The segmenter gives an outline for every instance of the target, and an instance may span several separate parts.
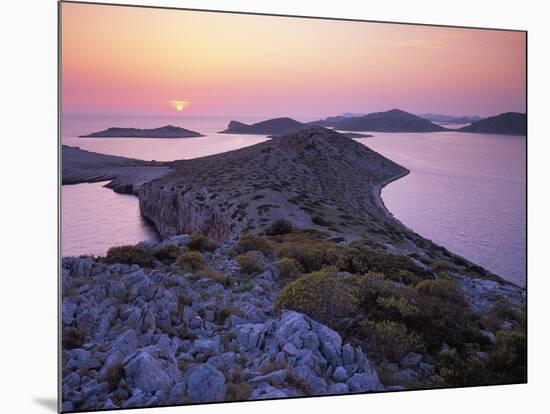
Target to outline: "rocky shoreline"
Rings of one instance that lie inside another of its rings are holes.
[[[279,272],[272,262],[267,264],[267,270],[249,279],[238,279],[239,265],[227,255],[236,243],[229,242],[204,256],[213,268],[236,279],[231,287],[198,273],[182,273],[178,267],[144,269],[137,265],[105,264],[90,258],[64,258],[62,262],[62,320],[63,334],[62,373],[63,411],[136,407],[250,399],[248,400],[375,391],[384,391],[376,372],[361,348],[345,343],[336,332],[300,313],[291,311],[276,312],[273,304],[278,292]],[[189,236],[181,235],[160,243],[144,242],[146,248],[156,251],[169,244],[183,246],[189,242]],[[81,332],[87,339],[79,343],[73,330]]]
[[[193,160],[156,163],[107,156],[64,147],[63,173],[77,182],[111,178],[110,188],[139,196],[141,213],[153,222],[163,238],[163,242],[143,242],[136,246],[112,247],[105,257],[64,257],[61,266],[62,324],[62,411],[120,408],[260,399],[517,382],[526,381],[523,362],[525,289],[512,284],[412,232],[392,216],[380,198],[381,188],[409,171],[339,133],[317,126],[236,151]]]
[[[375,367],[361,346],[350,344],[331,328],[299,312],[276,308],[275,303],[281,292],[282,274],[274,257],[256,252],[262,263],[262,271],[252,275],[245,272],[233,255],[237,243],[231,240],[211,251],[202,251],[206,264],[200,271],[185,271],[176,263],[155,259],[147,268],[136,264],[108,263],[103,259],[66,257],[62,261],[62,379],[63,411],[141,407],[221,401],[248,400],[387,391],[423,387],[434,369],[433,360],[419,353],[409,352],[399,361],[384,367],[392,370],[393,383],[383,384]],[[481,279],[463,278],[462,283],[473,311],[486,314],[503,296],[518,309],[525,299],[520,289],[501,287],[494,282]],[[163,250],[178,248],[187,250],[193,238],[187,235],[179,235],[161,242],[142,242],[137,247],[161,258]]]

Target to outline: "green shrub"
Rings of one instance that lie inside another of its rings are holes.
[[[488,363],[489,367],[495,372],[497,383],[524,382],[527,380],[526,369],[527,371],[527,339],[524,332],[509,330],[501,330],[496,332],[496,340],[495,349],[490,353]]]
[[[115,364],[108,367],[102,379],[108,383],[110,391],[114,391],[117,387],[120,381],[124,376],[124,364],[121,362]]]
[[[241,254],[246,253],[253,250],[262,252],[265,255],[270,255],[273,249],[269,241],[260,236],[256,235],[252,233],[246,233],[241,236],[239,240],[235,249],[235,254]]]
[[[303,270],[299,263],[295,260],[290,258],[283,258],[277,261],[277,266],[279,273],[281,277],[287,279],[291,278],[293,279],[298,277],[302,274]]]
[[[69,349],[80,348],[85,342],[85,334],[76,327],[67,327],[62,332],[62,345],[64,349]]]
[[[279,220],[274,221],[266,231],[266,234],[271,236],[288,234],[293,232],[293,227],[292,223],[287,220],[283,219],[279,219]]]
[[[238,255],[235,258],[240,267],[242,273],[249,274],[260,273],[265,270],[265,266],[263,262],[263,257],[260,252],[254,251],[248,251],[247,253]]]
[[[484,363],[477,354],[478,348],[468,343],[460,353],[456,348],[451,348],[440,352],[437,357],[437,361],[434,374],[430,379],[431,386],[437,387],[460,386],[470,386],[486,384],[489,381],[487,369]]]
[[[194,251],[213,251],[216,249],[217,245],[215,241],[210,239],[202,234],[196,233],[191,235],[191,238],[188,244],[187,243],[188,248]]]
[[[324,263],[325,250],[321,244],[313,244],[301,243],[283,243],[278,252],[278,258],[288,258],[293,259],[300,264],[304,271],[309,273],[320,270]]]
[[[171,243],[164,246],[155,252],[154,255],[155,258],[160,261],[174,261],[181,254],[186,250],[186,248],[182,248],[176,245]]]
[[[177,258],[176,262],[184,271],[189,272],[196,272],[202,269],[206,266],[206,261],[200,253],[195,251],[190,251],[192,252],[187,252],[183,253]]]
[[[436,280],[425,280],[418,283],[416,288],[420,294],[428,296],[434,296],[448,302],[455,303],[466,307],[466,301],[462,290],[457,283],[449,279],[438,279]]]
[[[359,253],[359,249],[352,247],[347,246],[343,247],[334,245],[329,247],[325,250],[324,263],[330,266],[334,266],[343,271],[347,271],[355,274],[354,261]],[[363,273],[359,271],[358,273]]]
[[[227,287],[231,286],[231,279],[225,274],[208,266],[206,266],[201,269],[197,271],[200,275],[217,283],[219,283]]]
[[[406,325],[393,321],[384,320],[380,321],[362,321],[360,324],[362,331],[361,333],[366,343],[366,348],[381,355],[388,360],[399,361],[409,352],[418,352],[423,350],[422,341],[419,335],[408,330]]]
[[[104,259],[105,262],[110,264],[114,263],[135,264],[146,267],[151,266],[153,261],[153,256],[150,251],[139,246],[126,245],[124,246],[118,246],[109,248]]]
[[[518,320],[518,315],[515,311],[512,305],[508,299],[502,297],[495,301],[490,311],[490,314],[502,321],[509,320],[513,321]]]
[[[277,309],[289,309],[304,313],[313,319],[330,326],[336,326],[341,318],[352,316],[356,309],[356,303],[352,288],[346,283],[343,277],[335,276],[335,269],[323,269],[323,270],[305,275],[288,284],[282,289],[277,298],[275,303]]]
[[[447,261],[443,260],[434,260],[430,266],[433,272],[436,273],[447,272],[453,269],[453,267],[451,263]]]
[[[415,285],[421,281],[422,279],[414,273],[408,270],[402,270],[395,273],[389,275],[389,279],[406,285]]]

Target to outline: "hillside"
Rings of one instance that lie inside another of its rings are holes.
[[[464,127],[457,130],[463,132],[511,135],[526,135],[527,131],[527,115],[522,113],[509,112],[507,113],[503,113],[496,116],[487,118]]]
[[[184,138],[199,137],[204,136],[197,132],[170,125],[151,129],[126,128],[113,127],[86,135],[81,135],[80,138],[159,138]]]
[[[338,130],[351,131],[393,132],[429,132],[444,131],[444,128],[418,116],[408,113],[398,109],[394,109],[384,112],[372,113],[367,115],[355,117],[339,117],[327,118],[326,120],[318,121],[315,124],[332,127]]]
[[[230,239],[245,231],[261,232],[275,219],[286,218],[299,228],[314,228],[351,237],[359,237],[368,233],[379,239],[386,233],[385,223],[390,221],[384,209],[379,207],[378,191],[386,183],[406,174],[407,170],[364,146],[336,132],[318,127],[312,127],[239,150],[197,159],[174,162],[175,172],[145,185],[138,192],[142,214],[154,223],[163,237],[184,233],[202,232],[219,241]]]

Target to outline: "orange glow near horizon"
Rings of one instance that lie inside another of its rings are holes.
[[[515,32],[310,19],[83,4],[62,3],[62,103],[64,113],[170,114],[176,111],[190,115],[225,115],[319,117],[348,112],[369,112],[398,108],[415,113],[437,113],[486,116],[508,111],[525,111],[525,33]]]

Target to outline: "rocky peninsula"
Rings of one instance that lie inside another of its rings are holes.
[[[408,170],[340,133],[320,127],[310,127],[245,148],[203,158],[165,163],[147,163],[68,149],[63,160],[74,180],[86,168],[69,159],[75,156],[98,162],[96,173],[79,177],[84,181],[100,174],[119,183],[124,177],[127,185],[117,185],[118,190],[138,195],[142,214],[154,224],[164,241],[112,247],[104,257],[62,258],[62,390],[64,411],[295,397],[300,396],[520,382],[526,382],[525,290],[417,235],[390,215],[379,198],[382,186],[407,174]],[[154,171],[150,179],[136,181],[138,168]]]

